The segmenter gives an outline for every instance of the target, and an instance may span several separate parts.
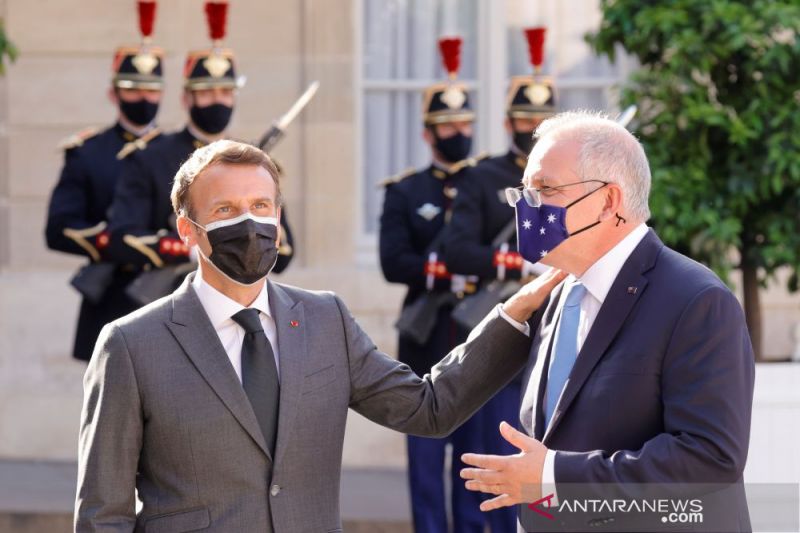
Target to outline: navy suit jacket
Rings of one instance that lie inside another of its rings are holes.
[[[619,487],[629,484],[717,484],[728,488],[721,493],[702,496],[704,523],[691,525],[692,530],[749,531],[750,525],[742,478],[748,450],[754,379],[754,357],[741,306],[729,289],[707,268],[666,247],[651,229],[622,267],[607,296],[577,358],[549,427],[545,428],[542,408],[560,288],[553,292],[549,301],[531,320],[534,355],[541,343],[548,343],[545,357],[531,357],[524,376],[521,422],[525,431],[556,452],[554,473],[558,498],[563,500],[578,485],[583,496],[608,497],[607,483]],[[626,516],[607,512],[559,518],[560,528],[624,529]],[[556,525],[551,522],[540,529]]]

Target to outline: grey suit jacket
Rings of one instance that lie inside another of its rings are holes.
[[[85,397],[81,422],[75,528],[77,532],[106,531],[182,532],[198,530],[228,532],[323,532],[340,530],[339,495],[342,448],[348,407],[384,426],[417,435],[444,436],[457,427],[524,367],[531,341],[493,312],[478,329],[484,333],[454,350],[424,378],[417,377],[409,368],[377,350],[338,298],[330,292],[312,292],[272,282],[268,284],[270,304],[277,327],[281,377],[280,416],[275,457],[270,456],[249,401],[191,285],[191,275],[175,293],[104,327],[84,379]],[[144,506],[138,516],[134,513],[134,486]]]

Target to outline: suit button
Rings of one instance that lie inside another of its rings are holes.
[[[277,496],[280,492],[281,491],[281,487],[279,485],[275,484],[271,486],[270,493],[273,496]]]

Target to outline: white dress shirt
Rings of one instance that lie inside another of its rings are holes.
[[[192,283],[194,289],[219,338],[224,349],[240,381],[242,380],[241,352],[245,334],[245,330],[231,318],[234,314],[246,308],[206,283],[202,275],[202,267],[198,264],[198,270]],[[272,347],[279,376],[280,372],[276,325],[270,311],[267,285],[270,281],[265,281],[263,288],[250,307],[260,311],[259,317],[265,333]]]
[[[578,278],[572,275],[567,276],[563,283],[566,288],[577,282],[582,283],[587,290],[580,304],[580,314],[578,330],[577,347],[579,353],[606,297],[624,264],[631,254],[648,232],[648,227],[643,223],[638,226],[613,248],[597,261]],[[542,494],[556,493],[554,474],[554,465],[556,450],[547,450],[542,475]],[[562,290],[555,316],[559,316],[569,290]],[[516,322],[515,327],[526,334],[530,334],[529,325]],[[557,494],[550,504],[558,505]],[[510,322],[515,323],[509,316],[504,316]],[[556,330],[553,335],[559,335]]]

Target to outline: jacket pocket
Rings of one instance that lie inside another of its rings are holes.
[[[157,515],[147,518],[145,522],[145,533],[180,533],[205,529],[210,526],[210,517],[207,508],[196,508],[191,510],[182,511],[161,515]]]
[[[333,364],[305,376],[304,381],[302,394],[308,394],[329,384],[335,381],[336,375],[335,367]]]

